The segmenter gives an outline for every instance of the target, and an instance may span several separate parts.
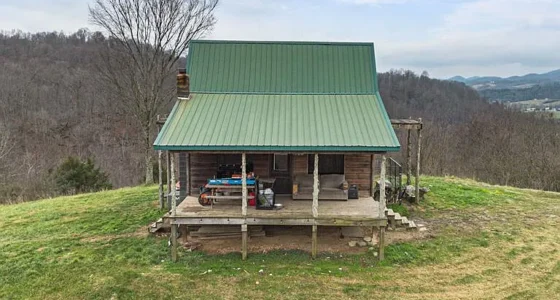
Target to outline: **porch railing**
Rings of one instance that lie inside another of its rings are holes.
[[[400,197],[402,193],[402,167],[397,161],[392,158],[387,159],[386,172],[386,180],[390,182],[391,188],[387,200],[390,203],[396,203],[400,201]]]

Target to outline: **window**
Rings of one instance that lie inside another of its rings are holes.
[[[273,170],[276,171],[288,171],[288,154],[274,154]]]
[[[332,154],[319,154],[319,174],[344,174],[344,155]],[[314,155],[308,155],[308,174],[313,174],[314,168]]]

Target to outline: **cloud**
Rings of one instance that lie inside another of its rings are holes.
[[[474,1],[461,4],[443,18],[443,25],[433,31],[430,37],[420,42],[395,44],[384,46],[380,59],[386,60],[387,64],[402,65],[418,68],[425,68],[441,76],[449,76],[451,66],[456,66],[457,72],[464,69],[461,75],[510,75],[512,70],[526,70],[521,72],[543,71],[560,68],[560,56],[556,53],[560,46],[560,2],[545,0],[526,1],[522,0],[492,0],[488,1]]]
[[[343,2],[358,4],[382,5],[383,4],[403,4],[409,1],[410,0],[340,0]]]

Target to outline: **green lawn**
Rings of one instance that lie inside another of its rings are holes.
[[[168,297],[190,299],[196,298],[207,299],[343,299],[404,298],[408,299],[461,298],[500,298],[517,299],[552,298],[560,292],[560,194],[493,186],[462,179],[426,177],[421,183],[430,187],[431,191],[422,205],[403,208],[412,218],[423,218],[431,235],[417,241],[389,245],[386,249],[386,260],[379,264],[371,253],[358,255],[321,253],[318,259],[311,260],[308,253],[301,251],[277,251],[266,254],[250,254],[247,261],[241,261],[239,254],[218,255],[181,251],[179,262],[170,263],[166,237],[147,236],[146,225],[162,215],[156,204],[157,186],[137,187],[71,197],[65,197],[0,207],[0,299],[24,298],[43,299],[152,299]]]

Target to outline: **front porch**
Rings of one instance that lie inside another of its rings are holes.
[[[170,219],[170,224],[189,225],[300,225],[339,226],[363,226],[386,227],[387,219],[379,215],[379,203],[371,197],[365,197],[353,200],[343,201],[321,201],[318,207],[318,215],[314,218],[312,210],[312,200],[293,200],[291,195],[277,195],[276,202],[282,204],[284,208],[269,210],[259,210],[254,207],[247,207],[246,216],[242,212],[241,200],[221,200],[212,206],[200,206],[197,197],[188,196],[177,206],[175,215],[168,213],[165,217]]]

